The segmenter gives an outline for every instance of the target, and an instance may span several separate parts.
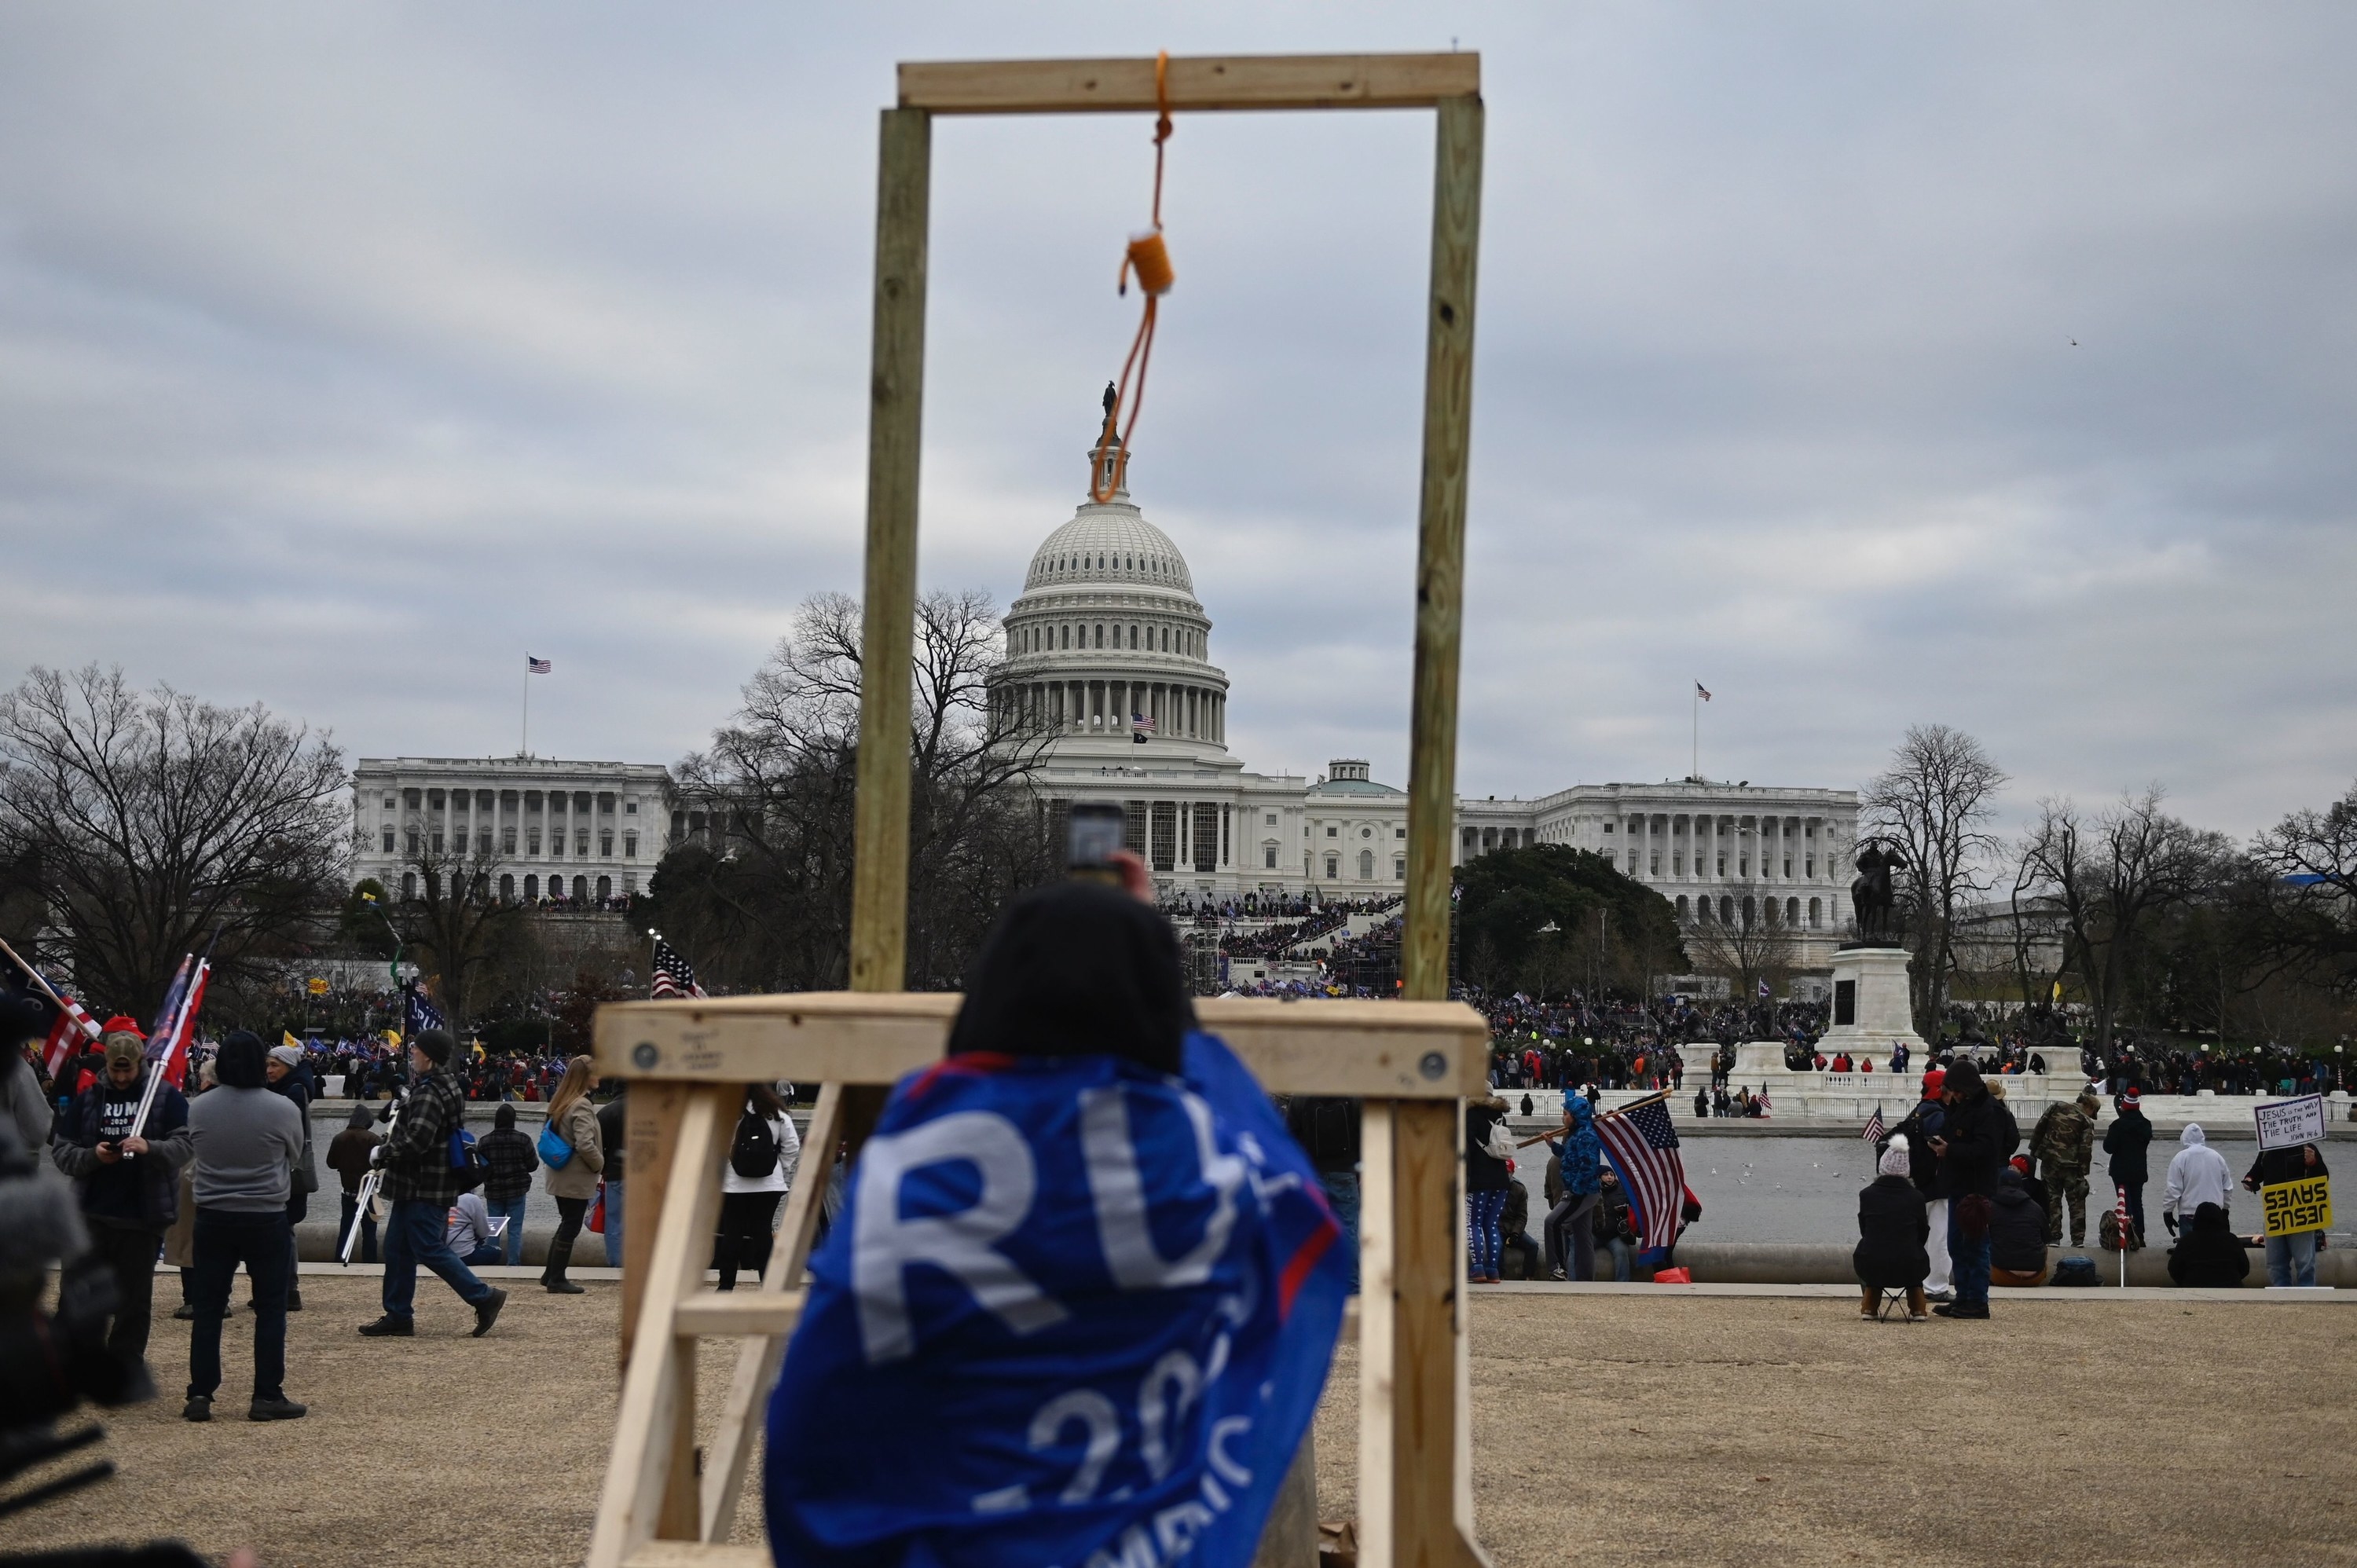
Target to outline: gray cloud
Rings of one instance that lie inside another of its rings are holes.
[[[1684,772],[1691,682],[1708,682],[1703,766],[1716,775],[1839,786],[1869,774],[1907,723],[1938,719],[1978,732],[2018,779],[2011,801],[2167,779],[2188,815],[2239,832],[2346,788],[2352,759],[2352,381],[2357,23],[2340,8],[2156,6],[1360,7],[1346,30],[1311,8],[636,7],[91,7],[53,3],[0,12],[0,518],[18,587],[0,671],[92,659],[328,724],[354,751],[462,754],[512,746],[525,650],[558,661],[533,691],[536,749],[659,760],[698,744],[804,594],[857,585],[875,124],[897,59],[1051,53],[1479,47],[1490,108],[1461,786],[1482,794]],[[1234,748],[1263,768],[1362,753],[1394,779],[1403,766],[1431,129],[1421,115],[1183,118],[1165,205],[1181,281],[1166,311],[1134,473],[1140,499],[1188,552],[1235,686]],[[938,128],[925,496],[927,578],[1013,593],[1031,547],[1076,500],[1093,400],[1135,319],[1109,287],[1121,241],[1143,221],[1151,157],[1139,119],[945,123]]]

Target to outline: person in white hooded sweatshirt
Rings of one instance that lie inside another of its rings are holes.
[[[2190,1226],[2195,1211],[2204,1203],[2215,1203],[2222,1210],[2228,1209],[2233,1177],[2225,1158],[2208,1146],[2203,1129],[2197,1123],[2189,1123],[2180,1133],[2181,1151],[2170,1161],[2167,1175],[2162,1206],[2165,1220],[2176,1233]]]

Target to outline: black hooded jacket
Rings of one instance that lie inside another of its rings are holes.
[[[1996,1192],[1999,1174],[2018,1141],[2018,1130],[2003,1104],[1989,1095],[1976,1068],[1961,1060],[1949,1069],[1945,1088],[1959,1092],[1959,1101],[1949,1107],[1941,1135],[1947,1143],[1940,1162],[1941,1176],[1952,1198],[1971,1195],[1993,1197]]]
[[[2204,1203],[2198,1207],[2193,1221],[2169,1253],[2168,1269],[2171,1279],[2177,1285],[2191,1288],[2229,1288],[2240,1286],[2251,1272],[2248,1256],[2239,1239],[2229,1229],[2225,1211],[2216,1204]]]
[[[1125,893],[1099,883],[1070,882],[1032,889],[1015,899],[986,940],[948,1042],[948,1054],[995,1053],[1016,1057],[1117,1056],[1166,1074],[1180,1071],[1183,1038],[1196,1025],[1176,937],[1164,916]]]

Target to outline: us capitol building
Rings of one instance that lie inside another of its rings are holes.
[[[1087,500],[1034,552],[1022,589],[1005,619],[1007,656],[993,681],[1000,714],[1043,736],[1038,784],[1058,822],[1074,801],[1111,801],[1125,810],[1129,844],[1145,858],[1167,899],[1222,902],[1254,894],[1379,897],[1401,890],[1406,876],[1407,799],[1404,789],[1372,779],[1365,759],[1336,758],[1318,779],[1250,772],[1224,744],[1229,678],[1211,660],[1211,623],[1178,547],[1146,517],[1126,489],[1125,466],[1098,452],[1104,501]],[[1803,934],[1806,962],[1823,963],[1850,918],[1848,886],[1858,809],[1856,791],[1687,781],[1574,786],[1534,800],[1458,797],[1451,857],[1456,865],[1497,849],[1554,842],[1600,853],[1674,902],[1682,922],[1742,921],[1746,909]]]

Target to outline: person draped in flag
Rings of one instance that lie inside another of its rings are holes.
[[[1126,851],[1116,858],[1128,891],[1078,882],[1032,891],[1014,901],[985,946],[942,1061],[896,1085],[861,1155],[841,1215],[811,1262],[807,1301],[770,1406],[764,1496],[771,1554],[780,1564],[976,1568],[1248,1562],[1325,1382],[1348,1286],[1337,1223],[1311,1165],[1255,1081],[1218,1039],[1197,1029],[1174,931],[1152,908],[1143,865]]]

